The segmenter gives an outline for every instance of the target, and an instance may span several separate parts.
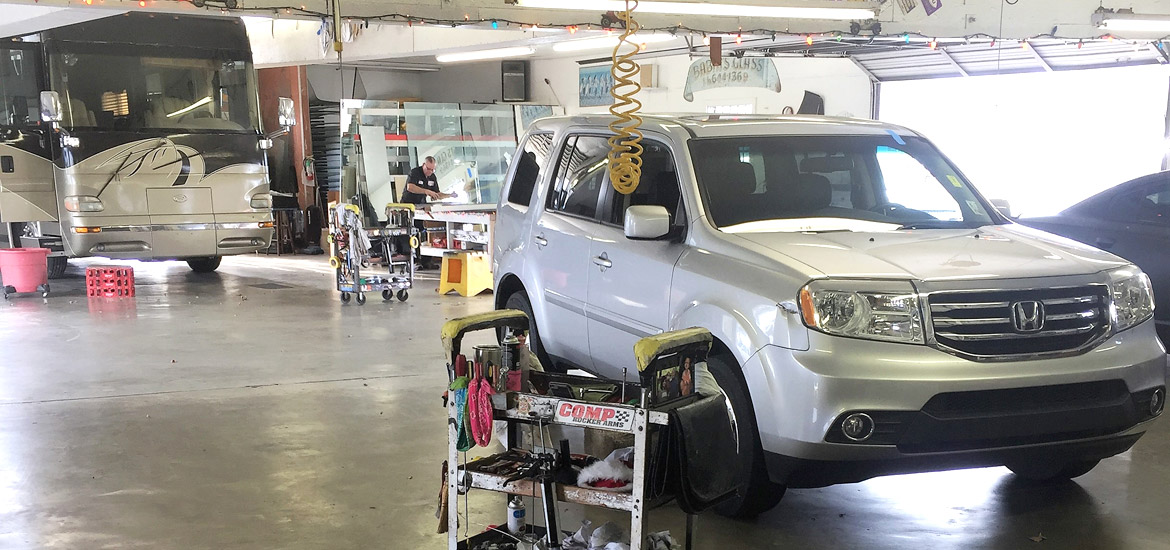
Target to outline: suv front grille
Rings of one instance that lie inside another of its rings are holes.
[[[1081,351],[1104,335],[1109,328],[1108,288],[1104,285],[1088,285],[1077,287],[1046,289],[933,293],[928,299],[935,340],[940,346],[959,353],[986,358],[1003,358],[1022,355],[1063,353]],[[1035,314],[1036,308],[1032,302],[1042,304],[1038,322],[1021,323],[1016,304],[1022,302],[1024,318]]]

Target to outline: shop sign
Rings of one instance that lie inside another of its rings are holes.
[[[756,87],[768,89],[777,92],[781,92],[781,84],[776,67],[772,60],[767,58],[724,58],[719,66],[714,66],[709,59],[695,61],[689,69],[684,92],[684,100],[693,101],[695,92],[709,89],[729,87]]]
[[[579,426],[629,431],[633,425],[633,412],[629,409],[602,405],[590,404],[573,401],[562,401],[557,404],[556,415],[556,422]]]

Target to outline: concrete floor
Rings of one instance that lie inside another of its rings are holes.
[[[434,294],[434,274],[405,302],[340,305],[323,258],[253,257],[229,258],[217,274],[195,276],[182,263],[136,264],[138,297],[130,300],[87,300],[82,287],[84,262],[76,262],[48,300],[22,296],[0,306],[0,549],[99,548],[203,549],[408,549],[444,547],[433,513],[445,443],[444,413],[439,398],[446,380],[438,332],[443,320],[492,308],[490,295],[468,299]],[[1170,547],[1170,460],[1170,425],[1162,421],[1133,451],[1106,461],[1076,483],[1044,488],[1018,484],[1004,468],[893,477],[823,489],[790,491],[780,507],[752,522],[731,521],[708,513],[700,518],[697,548],[986,548],[1137,549]],[[474,525],[502,522],[503,498],[478,494]],[[658,525],[681,533],[682,517],[675,510],[650,515]]]

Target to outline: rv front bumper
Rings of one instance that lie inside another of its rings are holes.
[[[273,234],[273,223],[269,215],[240,215],[236,216],[218,216],[212,221],[154,220],[137,217],[133,219],[92,218],[74,220],[74,225],[63,228],[63,236],[67,249],[72,256],[98,256],[121,259],[175,259],[248,253],[269,247]]]

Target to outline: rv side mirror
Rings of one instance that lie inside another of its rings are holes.
[[[997,211],[1003,215],[1009,218],[1014,218],[1011,207],[1009,201],[1002,199],[991,199],[990,201]]]
[[[61,121],[61,107],[59,95],[56,91],[42,91],[40,94],[40,109],[42,121],[47,122],[56,123]]]
[[[627,208],[624,224],[625,235],[628,239],[643,240],[658,239],[667,235],[670,230],[670,217],[666,208],[659,205],[637,205]]]
[[[278,104],[278,121],[280,126],[286,128],[291,127],[296,125],[296,121],[295,106],[294,102],[291,98],[281,97]]]

